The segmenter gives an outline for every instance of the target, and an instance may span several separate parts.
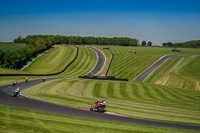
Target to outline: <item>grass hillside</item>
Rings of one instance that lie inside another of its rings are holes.
[[[59,104],[80,108],[90,108],[93,104],[94,101],[102,100],[103,99],[107,101],[107,106],[106,110],[112,112],[124,114],[130,116],[128,117],[133,117],[145,119],[150,119],[154,120],[175,122],[200,125],[200,92],[189,90],[180,89],[151,84],[141,82],[137,82],[129,83],[131,82],[113,81],[106,81],[79,79],[59,79],[41,84],[22,91],[22,93],[28,96],[38,99]]]
[[[115,76],[118,78],[126,78],[130,80],[134,79],[134,78],[146,69],[161,57],[164,55],[171,54],[200,54],[200,50],[198,49],[188,49],[184,48],[180,49],[182,51],[180,52],[171,52],[170,53],[169,48],[148,47],[130,47],[114,46],[110,46],[110,50],[115,54],[111,67],[108,73],[109,76]],[[130,53],[129,54],[129,50],[136,52],[136,54]]]
[[[17,70],[12,69],[0,68],[0,74],[27,74],[27,72],[25,72]]]
[[[60,45],[56,45],[57,48],[50,52],[45,54],[38,58],[34,61],[26,68],[22,71],[27,72],[34,74],[40,74],[55,73],[60,71],[64,69],[67,65],[68,64],[73,60],[76,54],[77,50],[75,47],[64,45],[66,46]]]
[[[92,70],[96,64],[97,60],[97,56],[95,52],[92,50],[86,47],[79,47],[79,53],[77,58],[67,69],[67,70],[62,73],[58,75],[55,76],[58,77],[77,77],[81,75],[83,75]]]
[[[193,57],[187,57],[172,71],[163,77],[159,80],[154,83],[159,84],[174,87],[186,89],[195,90],[200,90],[200,79],[199,77],[200,73],[199,60],[200,58],[195,56],[191,56]]]
[[[4,51],[8,51],[12,52],[21,48],[25,46],[27,44],[21,43],[22,44],[16,43],[0,43],[0,50],[6,52]]]
[[[146,78],[145,81],[146,82],[152,83],[153,82],[159,78],[165,73],[171,69],[173,68],[171,67],[173,67],[184,57],[180,56],[176,56],[172,57],[169,59],[164,63],[150,75],[148,75],[150,76]]]
[[[200,80],[200,56],[198,56],[194,57],[188,64],[184,64],[186,65],[182,67],[179,71],[179,73],[185,76],[190,76],[188,77],[194,78]]]
[[[94,120],[87,119],[74,117],[64,116],[44,113],[35,111],[17,108],[1,105],[0,106],[0,132],[5,133],[25,133],[30,132],[30,133],[34,132],[51,133],[61,133],[71,132],[92,133],[96,132],[94,133],[110,132],[108,133],[125,132],[129,133],[136,132],[145,132],[152,133],[156,132],[169,133],[167,132],[174,133],[198,133],[194,131],[175,129],[165,128],[155,127],[136,125],[111,122]]]

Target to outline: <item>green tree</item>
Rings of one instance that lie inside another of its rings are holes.
[[[165,47],[167,46],[167,43],[163,43],[162,46]]]
[[[22,36],[18,36],[15,40],[14,38],[14,43],[23,43],[24,42],[24,38],[23,40]]]
[[[150,40],[147,44],[147,46],[151,47],[152,46],[152,42]]]
[[[35,45],[37,50],[40,51],[47,48],[45,44],[46,43],[44,39],[43,38],[39,38],[39,39],[35,41]]]
[[[2,66],[4,62],[4,52],[0,50],[0,66]]]
[[[146,46],[146,41],[142,41],[142,46]]]

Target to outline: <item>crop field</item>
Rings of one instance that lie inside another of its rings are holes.
[[[130,80],[134,79],[134,78],[146,69],[161,57],[164,55],[171,54],[200,54],[200,50],[198,49],[179,49],[182,51],[179,53],[175,52],[177,53],[171,52],[170,53],[169,48],[148,47],[130,47],[114,46],[110,46],[110,50],[115,54],[111,67],[108,73],[109,76],[115,76],[118,78],[126,78]],[[129,50],[136,52],[136,54],[130,53],[129,54]]]
[[[25,46],[26,44],[21,43],[23,44],[13,43],[0,43],[0,50],[6,52],[4,51],[8,51],[12,52],[21,48]]]
[[[156,132],[169,133],[167,132],[174,133],[197,133],[197,131],[192,131],[176,129],[165,128],[155,127],[136,125],[119,123],[103,121],[87,119],[74,117],[64,116],[44,113],[30,110],[23,109],[12,107],[1,105],[0,106],[0,132],[5,133],[25,133],[30,132],[30,133],[34,132],[53,133],[64,132],[62,133],[69,132],[75,132],[88,133],[93,132],[98,133],[107,132],[111,133],[122,132],[132,133],[133,132],[145,132],[152,133]]]
[[[114,81],[103,81],[95,80],[77,79],[71,78],[73,79],[61,79],[47,82],[30,88],[22,91],[23,94],[34,98],[46,101],[69,106],[80,108],[90,108],[94,101],[98,101],[103,99],[107,101],[107,111],[112,112],[128,115],[129,117],[133,117],[147,119],[175,122],[180,123],[184,123],[200,125],[200,96],[199,98],[200,92],[189,90],[180,89],[158,85],[151,84],[139,82],[135,82],[131,83],[130,82]]]
[[[186,89],[195,90],[200,90],[200,79],[199,74],[200,76],[200,70],[199,63],[200,57],[198,56],[194,56],[190,57],[186,57],[174,70],[163,77],[159,80],[154,83],[159,84],[174,87]]]

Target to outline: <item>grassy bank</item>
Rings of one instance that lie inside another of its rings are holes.
[[[73,60],[77,52],[77,49],[75,47],[71,46],[56,45],[57,48],[50,52],[45,54],[38,58],[34,61],[26,68],[22,71],[34,74],[42,74],[55,73],[60,71],[64,69],[67,65],[68,64]]]
[[[199,60],[200,58],[198,57],[193,56],[191,57],[187,57],[172,71],[163,77],[159,80],[154,83],[164,85],[171,87],[174,87],[186,89],[195,90],[200,90],[200,76],[199,78],[200,73]]]
[[[145,82],[153,83],[151,82],[153,82],[165,73],[171,69],[173,68],[171,67],[173,67],[184,57],[180,56],[174,56],[176,57],[172,57],[169,59],[162,65],[157,69],[146,79],[145,78]]]
[[[167,132],[174,133],[195,133],[195,131],[184,130],[174,129],[155,127],[136,125],[119,123],[102,121],[80,118],[65,116],[51,114],[43,113],[35,111],[23,109],[0,105],[0,132],[5,133],[11,133],[9,132],[16,133],[38,132],[48,133],[69,132],[75,132],[88,133],[93,132],[98,133],[107,132],[111,133],[122,132],[143,132],[152,133],[156,132],[169,133]]]
[[[79,47],[79,53],[77,58],[67,69],[67,70],[62,73],[58,75],[55,76],[58,77],[77,77],[81,75],[83,75],[92,70],[96,64],[97,60],[97,56],[95,52],[92,50],[86,47]]]
[[[180,48],[181,52],[171,52],[170,53],[169,48],[148,47],[130,47],[114,46],[110,46],[110,49],[115,55],[108,74],[110,76],[115,76],[118,78],[126,78],[130,80],[134,79],[137,76],[151,65],[161,57],[164,55],[171,54],[200,54],[200,50],[198,49],[192,49]],[[130,49],[132,52],[132,53],[128,53]],[[135,54],[133,54],[133,51],[135,52],[137,53]]]
[[[131,82],[108,81],[91,80],[79,79],[61,79],[44,83],[30,88],[22,91],[22,93],[31,97],[42,100],[64,105],[80,108],[90,108],[94,101],[105,99],[107,102],[107,111],[118,113],[125,114],[131,117],[164,121],[176,122],[181,123],[195,124],[200,125],[200,92],[186,90],[167,87],[158,85],[150,84],[140,82],[136,82],[130,83]]]

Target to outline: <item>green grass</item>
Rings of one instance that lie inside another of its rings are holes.
[[[96,52],[85,47],[80,47],[80,52],[78,58],[64,73],[51,77],[75,77],[68,79],[62,79],[46,82],[22,91],[26,95],[42,100],[79,108],[90,108],[94,101],[106,99],[107,105],[107,111],[129,115],[127,116],[131,117],[154,120],[200,125],[200,92],[195,90],[199,82],[199,57],[195,58],[193,57],[187,58],[176,68],[170,73],[154,84],[150,84],[145,82],[132,82],[110,81],[88,80],[74,78],[89,72],[95,66],[97,59]],[[0,132],[89,132],[87,131],[95,132],[97,131],[102,132],[193,132],[190,131],[162,128],[116,123],[102,121],[90,120],[81,118],[69,117],[43,113],[34,111],[16,108],[0,105]],[[95,46],[103,51],[107,59],[106,63],[102,71],[104,74],[111,57],[111,52],[115,53],[115,56],[108,75],[123,78],[132,79],[152,64],[162,56],[168,54],[174,54],[173,52],[169,52],[169,48],[128,47],[114,46],[110,46],[110,51],[101,49],[105,46]],[[51,52],[40,57],[41,58],[35,70],[33,68],[29,70],[32,72],[41,71],[42,62],[50,63],[51,62],[50,58],[55,59],[54,62],[58,62],[57,68],[47,64],[48,71],[51,72],[61,68],[70,62],[71,58],[68,56],[72,50],[63,48],[65,46],[60,46],[60,52]],[[152,75],[146,82],[150,82],[163,73],[179,61],[181,57],[173,57],[156,71]],[[0,85],[12,83],[16,80],[19,81],[25,81],[25,76],[14,76],[10,77],[0,77]],[[200,54],[200,49],[179,49],[183,52],[179,54]],[[18,71],[14,70],[0,69],[5,73],[15,73]],[[44,77],[29,76],[29,80],[34,79],[42,78]],[[129,49],[138,52],[135,54],[128,53]],[[13,129],[13,125],[17,125],[17,128]],[[159,83],[167,86],[158,85],[157,84]],[[184,88],[189,90],[179,89],[179,88]],[[67,50],[70,50],[67,54]],[[73,56],[75,52],[71,55]]]
[[[0,74],[27,74],[27,72],[25,72],[17,70],[12,69],[0,68]]]
[[[198,49],[179,49],[183,52],[169,52],[169,48],[148,47],[132,47],[114,46],[110,46],[110,50],[115,54],[111,67],[108,73],[109,76],[114,76],[118,78],[126,78],[130,80],[134,79],[137,76],[151,65],[161,57],[164,55],[171,54],[200,54],[200,50]],[[127,52],[130,50],[134,51],[137,53],[135,54]]]
[[[0,43],[0,50],[6,52],[4,51],[8,51],[12,52],[17,50],[25,46],[27,44],[21,43],[22,44],[14,43]]]
[[[74,47],[70,46],[66,46],[58,45],[56,49],[50,52],[45,54],[38,58],[34,61],[25,69],[22,72],[20,71],[9,69],[0,69],[0,73],[12,73],[27,73],[38,74],[55,73],[60,71],[71,62],[74,58],[76,54],[77,49]],[[92,70],[96,64],[97,60],[97,56],[95,52],[92,50],[88,48],[84,47],[79,47],[79,53],[77,58],[67,69],[67,70],[60,74],[55,76],[49,76],[52,77],[77,77],[81,75],[83,75]]]
[[[167,132],[174,133],[194,133],[198,131],[194,131],[186,130],[175,129],[156,127],[137,125],[112,122],[102,121],[98,120],[94,120],[82,118],[73,117],[57,115],[44,113],[41,112],[18,108],[1,105],[0,106],[0,132],[5,133],[24,133],[41,132],[46,133],[71,132],[92,133],[100,133],[104,132],[115,133],[119,133],[123,132],[130,133],[134,132],[141,133],[152,133],[156,132],[169,133]]]
[[[145,78],[145,82],[147,82],[151,83],[161,76],[168,71],[178,63],[183,57],[181,56],[174,56],[176,57],[172,57],[168,60],[162,65],[157,69],[148,77],[147,78],[146,80]]]
[[[163,77],[159,80],[154,83],[164,85],[171,87],[174,87],[191,90],[200,90],[200,81],[199,77],[200,73],[199,68],[199,57],[187,57],[172,71]]]
[[[185,75],[186,76],[190,76],[188,77],[194,78],[200,80],[200,56],[197,56],[191,60],[188,64],[184,64],[186,65],[182,67],[179,71],[179,73]]]
[[[107,101],[107,111],[124,114],[130,117],[163,121],[167,121],[181,123],[193,124],[200,125],[200,92],[196,91],[180,89],[145,83],[140,82],[136,82],[130,83],[131,82],[113,81],[106,81],[79,79],[61,79],[57,80],[51,81],[29,88],[21,92],[24,94],[31,97],[42,100],[59,104],[80,108],[90,108],[94,101],[102,100],[103,99]]]
[[[67,69],[67,70],[62,73],[58,75],[55,76],[58,77],[77,77],[81,75],[83,75],[92,70],[96,64],[97,60],[97,56],[95,52],[92,50],[86,47],[79,47],[79,54],[77,58]]]
[[[55,73],[60,71],[64,69],[67,65],[68,64],[73,60],[76,54],[77,50],[75,47],[70,46],[56,45],[57,48],[50,52],[45,54],[38,58],[34,61],[26,68],[22,71],[34,74],[42,74]]]
[[[84,47],[79,47],[79,54],[77,58],[73,64],[72,62],[72,66],[71,64],[66,71],[58,75],[52,76],[46,76],[46,78],[55,77],[77,77],[86,73],[92,70],[96,63],[97,59],[96,53],[88,48]],[[19,83],[19,81],[24,81],[26,77],[27,76],[0,76],[0,85],[9,84],[13,83],[16,79]],[[9,69],[0,69],[0,73],[25,73],[25,71],[20,71]],[[34,79],[40,79],[44,78],[40,76],[28,76],[29,78],[29,80]],[[66,64],[69,63],[69,60],[66,60]],[[51,54],[53,51],[48,54],[52,55]],[[60,48],[64,47],[65,46],[61,46]],[[74,51],[73,55],[75,53]],[[33,64],[35,63],[34,61]],[[33,71],[35,70],[30,70]],[[44,56],[46,55],[42,55]],[[41,57],[38,58],[41,58],[42,56]],[[35,71],[37,71],[36,69]]]

